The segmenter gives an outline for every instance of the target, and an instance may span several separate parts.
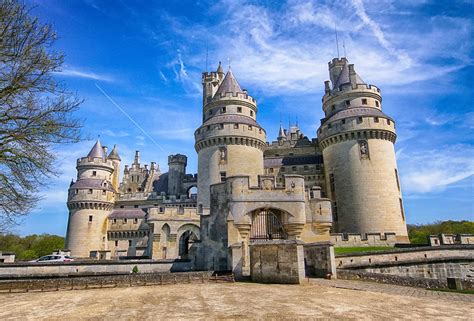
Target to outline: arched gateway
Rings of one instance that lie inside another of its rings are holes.
[[[264,208],[265,209],[259,209],[254,211],[252,215],[252,221],[250,233],[250,242],[259,242],[275,240],[280,239],[287,239],[287,233],[286,233],[282,223],[282,214],[281,210]]]

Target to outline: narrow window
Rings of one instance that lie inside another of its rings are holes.
[[[274,173],[274,168],[269,168],[269,172],[272,173]]]
[[[346,120],[344,119],[342,119],[341,123],[342,121],[342,124],[345,124]]]
[[[242,107],[237,107],[237,111],[238,113],[242,113]]]
[[[390,125],[391,123],[390,119],[387,119],[387,125]]]
[[[376,107],[379,107],[379,101],[376,100],[375,103]]]
[[[74,192],[74,194],[78,194],[78,189],[75,189]]]
[[[297,167],[296,166],[292,166],[292,171],[295,172],[297,171]]]
[[[117,223],[117,219],[114,218],[113,220],[113,224],[116,224]]]
[[[134,219],[133,223],[136,224],[138,223],[138,218],[134,218]]]
[[[180,205],[178,209],[178,214],[184,214],[184,206],[182,205]]]
[[[106,190],[102,190],[102,195],[106,195]]]
[[[248,130],[252,130],[252,125],[248,125]]]
[[[220,172],[220,176],[221,182],[224,182],[226,179],[226,172]]]
[[[400,190],[400,186],[398,173],[397,169],[394,169],[396,181],[399,192]]]
[[[211,127],[210,126],[209,124],[207,127],[207,131],[209,131]]]
[[[131,188],[128,188],[127,191],[129,193],[131,193],[132,189],[131,191]],[[133,177],[132,176],[132,178],[133,178]]]
[[[332,124],[330,122],[328,125],[329,130],[332,126]]]
[[[128,220],[126,219],[128,218],[124,218],[123,221],[124,224],[126,224]]]
[[[93,192],[92,188],[91,190],[90,188],[88,191],[88,194],[92,194]]]
[[[134,208],[138,208],[138,205],[134,205]]]
[[[399,198],[400,209],[402,218],[405,222],[405,218],[403,206],[403,202],[401,198]]]
[[[329,178],[330,187],[331,193],[333,200],[335,199],[335,181],[334,174],[332,173],[330,173]]]
[[[164,207],[160,207],[159,210],[160,213],[164,213],[165,212],[165,208]]]
[[[208,110],[210,111],[208,113],[210,117],[212,114],[212,110]]]
[[[251,115],[253,118],[254,114],[254,113],[251,109],[250,113],[250,117]]]
[[[306,164],[304,167],[304,171],[308,171],[308,166]]]
[[[367,105],[367,99],[363,98],[362,101],[362,105]]]
[[[118,247],[118,240],[116,240],[115,243],[115,247]]]
[[[234,124],[234,129],[238,129],[239,128],[239,124]]]
[[[358,123],[362,123],[363,122],[363,118],[362,117],[358,117],[357,122]]]
[[[345,102],[346,106],[350,106],[351,103],[350,100],[346,100]]]
[[[128,240],[128,244],[130,248],[132,245],[132,240]]]
[[[338,221],[337,203],[338,202],[333,202],[333,219],[334,221]]]
[[[335,105],[332,105],[331,108],[332,111],[335,111],[335,107],[336,109]]]
[[[222,107],[221,109],[221,113],[226,113],[226,107]]]
[[[283,172],[287,171],[286,170],[285,167],[282,167],[280,171]]]
[[[89,215],[88,220],[90,224],[93,220],[93,215]]]
[[[225,129],[224,128],[224,124],[219,124],[219,130]]]
[[[379,118],[378,117],[374,117],[374,122],[377,123],[379,122]]]
[[[97,176],[97,172],[96,171],[92,171],[92,176]]]

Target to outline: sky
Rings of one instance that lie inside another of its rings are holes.
[[[335,34],[337,28],[340,57],[345,55],[365,82],[376,85],[382,90],[384,112],[396,120],[398,137],[395,145],[407,220],[411,225],[441,220],[474,220],[474,158],[473,29],[474,5],[472,1],[411,0],[407,1],[373,0],[319,1],[304,0],[272,1],[217,0],[213,1],[25,0],[26,5],[34,7],[31,12],[43,22],[52,24],[58,35],[54,50],[65,53],[65,64],[55,77],[85,101],[75,116],[83,120],[83,142],[55,147],[61,176],[48,179],[41,191],[43,198],[36,209],[15,228],[14,232],[24,235],[36,233],[65,234],[67,223],[67,189],[72,178],[76,179],[75,160],[86,155],[99,135],[102,143],[110,147],[117,144],[123,165],[131,163],[136,149],[141,151],[142,163],[157,162],[162,172],[167,172],[168,154],[180,153],[188,155],[188,172],[195,173],[197,161],[193,134],[201,120],[201,72],[215,70],[220,60],[227,70],[230,65],[239,82],[258,102],[258,121],[267,130],[267,141],[275,140],[280,122],[298,124],[305,135],[313,138],[323,115],[321,101],[324,90],[324,80],[328,79],[327,62],[338,56]]]

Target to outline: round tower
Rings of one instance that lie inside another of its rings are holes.
[[[183,190],[183,181],[186,171],[187,162],[187,158],[185,155],[178,154],[174,155],[170,155],[168,158],[168,164],[169,168],[168,173],[168,194],[173,195],[180,195],[186,193]]]
[[[119,183],[119,179],[120,167],[121,159],[118,153],[117,147],[115,144],[114,146],[107,158],[112,161],[112,162],[114,166],[114,171],[112,177],[112,185],[114,189],[118,191],[120,182]]]
[[[323,98],[323,109],[325,116],[318,131],[318,139],[323,155],[326,178],[327,191],[333,203],[334,227],[336,233],[396,233],[398,242],[408,242],[407,231],[394,148],[396,137],[394,120],[381,111],[382,98],[379,87],[365,84],[356,72],[353,65],[348,63],[346,58],[335,58],[329,64],[329,71],[331,82],[325,81],[325,94]]]
[[[255,99],[248,95],[247,91],[241,88],[230,69],[224,77],[220,63],[217,72],[204,73],[202,78],[203,90],[203,123],[195,132],[195,148],[198,154],[198,196],[197,201],[199,214],[208,214],[210,203],[210,185],[222,182],[229,176],[244,175],[249,176],[251,185],[258,185],[258,175],[263,174],[263,150],[266,145],[266,134],[263,128],[256,122],[257,106]]]
[[[113,209],[115,197],[115,190],[112,183],[115,167],[114,160],[107,159],[105,152],[98,139],[94,146],[86,157],[78,159],[76,168],[78,173],[76,183],[72,182],[68,192],[68,201],[69,217],[66,238],[66,248],[70,250],[73,257],[89,257],[90,251],[103,250],[107,250],[107,218]]]

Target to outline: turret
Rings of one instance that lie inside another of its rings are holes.
[[[395,156],[394,145],[396,137],[394,120],[382,112],[381,107],[382,97],[378,88],[372,85],[367,85],[357,73],[353,65],[348,63],[347,58],[335,59],[329,63],[329,72],[332,88],[329,81],[325,81],[325,94],[323,98],[323,108],[325,115],[318,130],[318,139],[323,155],[327,189],[334,206],[333,211],[335,232],[346,233],[396,233],[399,242],[407,242],[408,238]]]
[[[256,100],[242,89],[230,69],[222,80],[218,79],[218,72],[203,73],[204,102],[203,107],[203,123],[195,132],[195,148],[198,154],[198,211],[205,214],[209,212],[210,198],[210,185],[218,183],[230,176],[241,175],[249,175],[252,184],[257,185],[258,180],[257,176],[263,173],[263,150],[266,145],[266,134],[262,127],[256,122],[257,108]]]
[[[121,159],[118,153],[117,147],[115,144],[114,146],[107,158],[112,161],[112,162],[114,166],[114,171],[112,177],[112,184],[115,190],[118,190],[119,186],[119,181],[120,165]]]
[[[116,191],[112,183],[115,168],[114,161],[107,158],[103,147],[98,139],[97,141],[87,156],[77,159],[77,178],[76,182],[70,185],[68,195],[68,204],[69,214],[68,227],[66,237],[66,247],[71,251],[71,255],[77,257],[88,257],[90,251],[103,250],[107,250],[107,217],[112,211],[114,204]]]
[[[185,155],[178,154],[174,155],[170,155],[168,158],[168,164],[169,168],[168,173],[168,194],[173,195],[180,195],[186,193],[183,189],[183,181],[186,171],[187,162],[187,158]]]

